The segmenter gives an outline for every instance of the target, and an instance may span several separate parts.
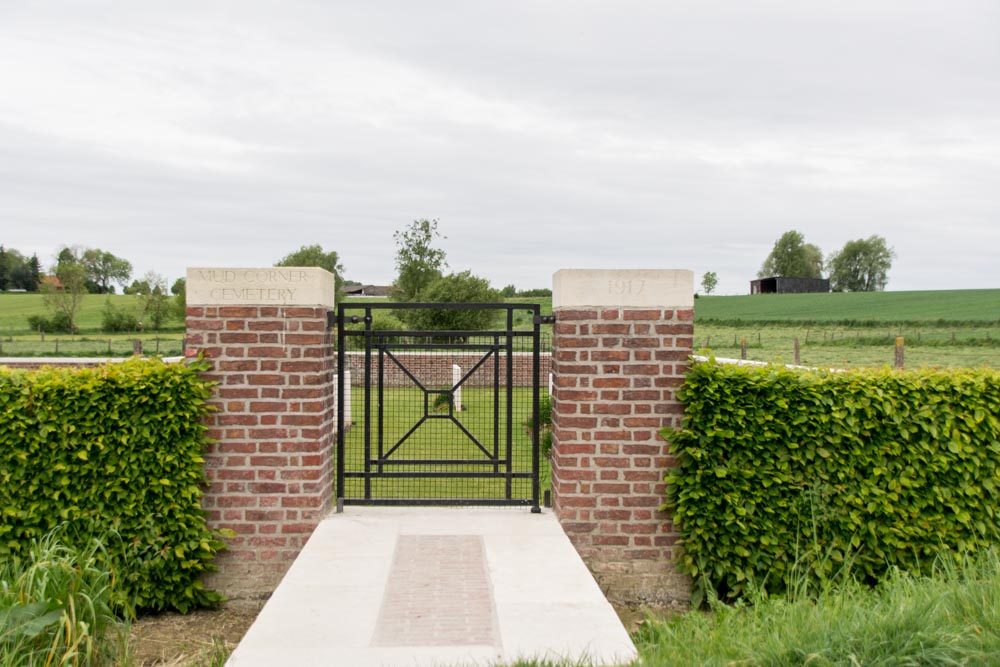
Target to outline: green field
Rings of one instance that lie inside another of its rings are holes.
[[[893,365],[896,336],[904,336],[906,367],[983,367],[1000,368],[1000,290],[977,290],[727,296],[701,297],[695,301],[695,350],[720,357],[740,358],[741,340],[747,339],[747,359],[783,363],[794,363],[794,341],[799,341],[799,362],[803,365],[842,368]]]
[[[871,324],[934,323],[972,325],[997,324],[1000,320],[1000,289],[973,290],[888,292],[726,296],[703,296],[695,301],[696,322],[735,323],[757,323],[786,322],[840,324]]]
[[[786,363],[794,362],[794,340],[799,339],[801,364],[842,368],[857,366],[881,366],[893,363],[895,336],[905,336],[907,367],[1000,367],[1000,289],[976,290],[728,296],[704,296],[695,300],[695,350],[704,350],[721,357],[740,357],[740,340],[746,337],[748,359]],[[100,334],[101,313],[107,296],[85,295],[78,320],[82,336],[47,335],[44,341],[26,328],[29,314],[47,314],[39,294],[0,294],[0,356],[100,356],[107,355],[124,356],[130,353],[133,334]],[[169,333],[143,333],[144,351],[171,355],[179,354],[183,333],[175,322]],[[551,313],[551,298],[509,298],[514,303],[541,303],[543,316]],[[135,305],[135,296],[111,295],[111,302],[119,307]],[[515,329],[532,327],[527,311],[515,313]],[[542,326],[543,349],[548,349],[549,326]]]
[[[492,388],[462,388],[462,410],[450,413],[467,430],[465,434],[449,417],[449,408],[445,401],[435,408],[434,399],[441,394],[430,394],[426,408],[424,392],[411,388],[384,388],[380,410],[376,388],[372,388],[372,417],[369,459],[383,458],[391,463],[381,466],[385,472],[481,473],[503,471],[504,467],[491,464],[486,452],[504,459],[507,453],[497,444],[505,442],[507,424],[506,389],[499,390],[496,405]],[[369,485],[373,498],[418,499],[463,498],[496,499],[505,497],[505,480],[475,477],[411,478],[374,478]],[[524,423],[531,413],[531,389],[516,387],[512,392],[511,450],[512,470],[516,473],[531,472],[532,439]],[[353,427],[345,434],[345,471],[363,472],[365,456],[364,435],[364,389],[352,386],[351,399]],[[345,486],[345,498],[365,498],[365,482],[363,478],[347,478]],[[513,498],[531,498],[530,479],[513,479]],[[414,463],[426,459],[481,462],[467,465]],[[541,457],[543,484],[548,480],[548,460]],[[379,455],[379,431],[382,435],[382,456]],[[469,438],[471,434],[486,450],[481,449]]]
[[[133,338],[142,340],[144,353],[174,356],[182,354],[183,330],[179,322],[170,319],[164,332],[152,332],[108,334],[100,332],[103,310],[108,299],[117,308],[136,308],[138,297],[131,295],[84,295],[77,319],[80,335],[56,334],[42,335],[29,329],[27,320],[30,315],[50,316],[41,294],[6,293],[0,295],[0,356],[66,356],[70,357],[127,356],[133,352]]]
[[[7,336],[32,333],[28,324],[28,317],[32,315],[48,316],[51,314],[46,308],[41,294],[12,293],[2,293],[0,297],[0,335]],[[103,311],[107,299],[117,308],[136,308],[138,297],[133,295],[104,295],[88,294],[83,296],[80,309],[75,322],[82,333],[96,333],[100,331]],[[177,330],[180,324],[177,320],[168,320],[167,325]]]

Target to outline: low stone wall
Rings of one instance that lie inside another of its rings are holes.
[[[0,366],[16,369],[27,370],[36,370],[43,367],[62,367],[69,368],[95,366],[111,363],[123,362],[126,358],[53,357],[2,357],[0,361]]]
[[[413,380],[402,370],[403,366],[426,387],[453,386],[452,366],[458,364],[463,374],[467,372],[483,359],[484,353],[478,352],[396,352],[392,355],[399,360],[399,364],[385,356],[383,360],[383,387],[414,387]],[[532,352],[514,352],[512,374],[513,386],[532,386]],[[365,352],[345,352],[347,370],[351,371],[351,386],[364,386]],[[492,387],[494,383],[494,370],[495,360],[491,357],[464,383],[463,387]],[[552,364],[550,353],[540,353],[539,383],[543,387],[547,386]],[[507,386],[506,355],[501,353],[499,357],[499,376],[500,386]],[[373,385],[378,381],[378,354],[373,350],[370,368]]]

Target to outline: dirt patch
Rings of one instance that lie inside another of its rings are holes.
[[[198,610],[187,614],[169,613],[143,617],[133,623],[131,639],[136,665],[143,667],[161,666],[180,667],[221,664],[213,659],[226,654],[234,649],[258,614],[260,607],[243,605],[225,604],[214,610]]]

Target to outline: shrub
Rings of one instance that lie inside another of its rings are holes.
[[[62,312],[56,312],[51,317],[47,317],[37,314],[28,316],[27,320],[28,324],[32,331],[48,333],[75,333],[75,327],[69,316]]]
[[[818,581],[830,577],[849,560],[860,577],[876,582],[892,566],[919,573],[941,552],[965,552],[983,544],[1000,542],[1000,525],[993,499],[1000,485],[1000,373],[992,371],[855,371],[844,373],[806,372],[775,367],[753,368],[706,363],[693,366],[679,395],[685,406],[684,429],[662,433],[671,444],[678,464],[668,476],[667,506],[678,523],[685,547],[681,566],[696,579],[696,600],[711,587],[723,599],[739,598],[749,587],[781,592],[787,586],[792,562],[804,563],[808,576]]]
[[[32,540],[40,538],[59,524],[68,524],[64,534],[71,547],[79,547],[94,538],[113,533],[121,539],[106,545],[110,566],[118,572],[124,588],[137,609],[186,609],[218,602],[220,595],[205,590],[197,578],[212,566],[212,559],[224,544],[209,530],[201,504],[205,428],[201,420],[208,410],[209,384],[197,377],[206,364],[181,365],[139,359],[97,368],[14,371],[0,368],[0,560],[21,557]]]
[[[374,331],[398,331],[406,329],[406,325],[399,319],[390,313],[383,310],[373,310],[371,329]],[[363,336],[347,336],[345,345],[346,349],[364,349],[365,345]],[[364,322],[347,324],[346,329],[353,330],[364,330],[365,326]]]
[[[500,311],[495,309],[400,309],[395,315],[401,319],[413,330],[476,330],[487,329],[495,324],[499,317]],[[488,281],[473,275],[468,271],[453,273],[435,280],[418,293],[418,300],[430,303],[502,303],[502,299],[498,290],[491,288]]]
[[[121,333],[132,332],[138,330],[138,321],[134,312],[130,309],[123,307],[116,307],[108,300],[102,312],[102,331],[109,333]]]

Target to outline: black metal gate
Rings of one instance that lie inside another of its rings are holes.
[[[388,505],[524,505],[540,512],[539,456],[540,305],[533,304],[342,303],[338,307],[337,501],[341,504]],[[488,325],[436,329],[435,321],[462,322],[470,316]],[[412,315],[423,325],[420,330],[404,328],[395,314]]]

